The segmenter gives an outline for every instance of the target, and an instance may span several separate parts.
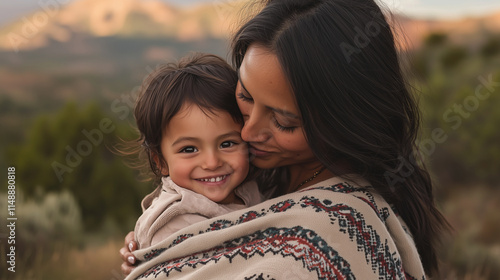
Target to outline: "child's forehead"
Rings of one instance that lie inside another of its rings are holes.
[[[197,135],[207,134],[211,136],[226,134],[230,131],[234,131],[241,132],[242,124],[236,122],[232,116],[226,111],[218,109],[208,109],[195,104],[190,104],[182,107],[172,118],[166,126],[164,132],[166,136],[181,135],[190,135],[199,134]]]
[[[175,118],[180,119],[192,117],[198,118],[200,121],[204,120],[209,119],[214,121],[220,118],[224,118],[231,117],[229,112],[221,109],[205,107],[197,104],[186,102],[182,106],[179,110],[174,116],[173,119]]]
[[[187,106],[178,111],[180,112],[174,116],[166,127],[163,136],[165,141],[171,145],[183,144],[187,141],[193,143],[217,143],[223,138],[240,136],[242,125],[234,121],[230,114],[225,111],[220,110],[214,111],[209,111],[201,107],[194,105],[196,106]]]

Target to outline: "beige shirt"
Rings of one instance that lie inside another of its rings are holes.
[[[138,220],[135,227],[135,237],[140,249],[151,246],[163,240],[170,235],[190,225],[237,210],[243,209],[260,203],[262,199],[256,183],[252,181],[242,184],[235,189],[235,194],[244,201],[244,205],[238,204],[219,204],[202,195],[177,185],[172,181],[170,177],[164,177],[162,180],[162,185],[157,187],[154,191],[146,196],[141,203],[143,213]]]

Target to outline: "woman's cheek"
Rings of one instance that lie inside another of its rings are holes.
[[[275,138],[278,143],[284,150],[287,150],[293,152],[301,152],[310,150],[310,149],[306,140],[303,134],[300,130],[298,130],[292,134],[283,132],[279,132],[279,137],[276,137],[277,133],[274,134]]]
[[[237,101],[237,105],[238,105],[240,111],[246,120],[248,118],[250,111],[250,105],[238,99]]]

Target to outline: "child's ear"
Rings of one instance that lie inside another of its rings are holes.
[[[160,159],[160,157],[158,154],[154,153],[152,153],[152,157],[158,169],[159,169],[162,176],[167,176],[169,175],[168,166],[165,160],[163,160],[163,163]]]

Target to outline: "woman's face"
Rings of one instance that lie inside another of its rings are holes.
[[[238,105],[244,117],[245,123],[241,133],[242,139],[248,142],[250,151],[252,155],[252,163],[256,166],[264,169],[285,166],[300,166],[310,164],[318,164],[316,159],[308,145],[302,127],[301,116],[290,86],[287,81],[276,56],[266,48],[258,45],[251,45],[245,55],[239,71],[239,81],[236,91]]]

